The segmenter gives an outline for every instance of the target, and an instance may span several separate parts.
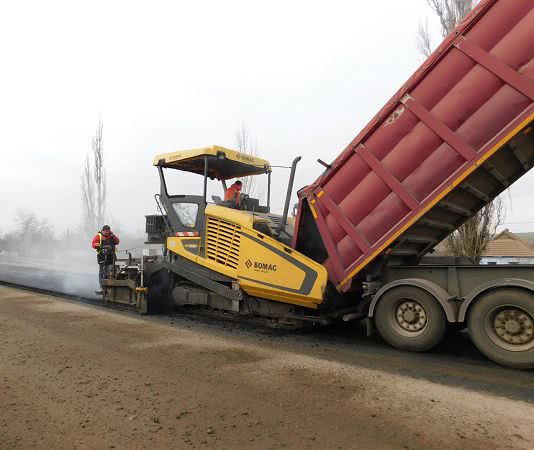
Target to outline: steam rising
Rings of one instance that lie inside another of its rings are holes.
[[[26,226],[22,227],[19,222],[17,231],[3,236],[0,240],[0,281],[13,283],[90,298],[96,298],[95,291],[100,289],[98,279],[98,267],[95,250],[91,246],[92,236],[88,237],[66,231],[61,238],[55,238],[50,227],[45,226],[46,221],[36,219],[30,215],[26,221]],[[117,249],[117,258],[127,258],[126,253],[120,249],[136,248],[131,251],[134,257],[142,254],[143,239],[144,235],[140,234],[139,237],[120,236],[121,244]]]

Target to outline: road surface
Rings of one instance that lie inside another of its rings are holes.
[[[73,267],[56,265],[52,264],[51,262],[25,259],[15,262],[4,258],[0,258],[0,281],[18,284],[73,295],[96,299],[95,291],[100,289],[98,281],[98,265],[95,263],[92,271],[85,267],[75,271]]]
[[[391,350],[377,339],[367,339],[362,329],[346,328],[304,333],[278,331],[232,321],[180,315],[173,317],[143,317],[0,286],[0,448],[291,448],[481,448],[534,448],[534,373],[502,368],[479,357],[462,333],[436,352],[421,356]]]

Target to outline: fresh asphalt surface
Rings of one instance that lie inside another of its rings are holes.
[[[418,354],[399,351],[382,342],[379,336],[367,337],[365,328],[356,322],[343,323],[335,326],[316,328],[304,331],[290,331],[275,329],[256,323],[245,322],[232,316],[225,318],[203,314],[177,313],[172,316],[147,316],[146,320],[163,322],[178,327],[198,328],[211,334],[229,336],[237,334],[242,338],[262,341],[293,349],[298,348],[299,352],[331,361],[423,379],[451,386],[460,386],[472,390],[534,403],[534,371],[521,371],[502,367],[486,359],[472,344],[466,332],[450,333],[443,344],[429,353]],[[13,283],[85,297],[96,298],[93,291],[98,287],[96,274],[70,273],[28,267],[12,266],[2,263],[0,267],[0,282]]]
[[[95,263],[95,273],[65,272],[57,270],[51,270],[21,265],[10,265],[4,262],[0,262],[0,282],[11,283],[44,290],[55,291],[75,296],[85,297],[91,299],[96,299],[95,290],[99,290],[98,279],[98,269]]]

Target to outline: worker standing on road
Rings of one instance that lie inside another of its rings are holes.
[[[238,208],[240,203],[240,198],[242,186],[242,182],[238,180],[238,181],[234,182],[226,191],[224,200],[226,201],[224,202],[230,202],[232,203],[232,207]]]
[[[120,243],[119,237],[112,232],[109,225],[104,225],[100,231],[95,236],[92,241],[92,246],[97,252],[97,261],[99,265],[99,280],[105,278],[106,266],[113,265],[115,261],[115,246]]]

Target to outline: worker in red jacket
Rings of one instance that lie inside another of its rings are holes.
[[[228,206],[238,209],[240,204],[240,199],[242,186],[242,182],[238,180],[229,187],[226,191],[224,199]]]
[[[95,236],[92,241],[92,246],[97,252],[97,261],[99,265],[99,280],[105,278],[106,266],[113,265],[115,261],[115,247],[120,243],[119,237],[112,232],[109,225],[104,225],[100,231]]]

